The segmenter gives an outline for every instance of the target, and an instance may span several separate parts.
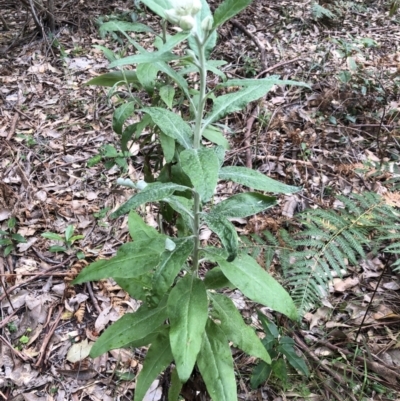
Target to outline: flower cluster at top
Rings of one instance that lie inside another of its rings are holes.
[[[173,8],[165,11],[166,16],[169,22],[173,24],[177,25],[185,31],[193,30],[196,26],[196,21],[195,17],[197,13],[201,10],[202,6],[201,0],[169,0]]]

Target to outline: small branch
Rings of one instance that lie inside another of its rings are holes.
[[[9,29],[9,27],[6,21],[0,11],[0,20],[3,26],[3,30],[8,31]]]
[[[19,114],[17,113],[15,113],[12,121],[8,135],[7,134],[6,140],[9,141],[11,139],[15,132],[17,123],[18,122]]]

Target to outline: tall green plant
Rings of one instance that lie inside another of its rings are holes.
[[[298,316],[294,303],[282,286],[245,253],[239,252],[237,232],[229,219],[254,215],[276,204],[275,198],[255,192],[238,194],[216,204],[212,201],[219,180],[232,181],[259,191],[279,193],[292,193],[298,189],[275,181],[256,171],[242,167],[223,167],[226,141],[216,123],[227,114],[240,110],[250,102],[261,98],[276,84],[297,84],[272,77],[268,79],[225,79],[225,74],[216,67],[222,63],[208,59],[216,42],[216,29],[247,6],[252,0],[225,0],[212,15],[206,0],[141,0],[144,4],[163,19],[161,36],[155,38],[155,52],[146,51],[126,31],[150,32],[144,24],[109,22],[102,26],[103,31],[120,31],[137,50],[137,54],[111,61],[110,68],[136,64],[136,71],[119,70],[96,78],[88,83],[109,86],[127,85],[128,89],[143,87],[152,98],[152,107],[144,107],[136,97],[118,107],[114,114],[114,128],[126,146],[133,136],[139,137],[145,128],[158,134],[158,142],[163,152],[165,163],[154,182],[127,183],[135,189],[135,194],[111,215],[115,218],[129,212],[129,229],[133,242],[122,245],[113,259],[94,262],[80,273],[74,284],[111,277],[135,298],[143,300],[142,306],[134,313],[127,314],[106,330],[92,348],[91,356],[96,357],[112,349],[129,346],[139,347],[151,344],[135,387],[135,400],[142,400],[152,381],[171,363],[176,364],[173,377],[169,400],[177,400],[182,384],[190,378],[195,365],[199,369],[211,397],[214,401],[237,400],[235,376],[229,342],[269,364],[270,356],[252,328],[246,325],[229,296],[217,294],[224,287],[238,288],[246,297],[297,320]],[[178,236],[172,237],[158,232],[145,224],[135,209],[147,202],[158,202],[166,217],[177,224]],[[201,247],[200,230],[206,224],[220,239],[222,247]],[[207,87],[208,70],[220,76],[224,81],[213,90]],[[167,35],[165,18],[183,30],[172,36]],[[202,279],[198,273],[201,264],[216,265]],[[217,91],[230,86],[240,87],[236,92],[216,96]],[[198,72],[198,89],[194,87],[187,74],[194,71]],[[125,124],[135,112],[141,116],[141,120],[124,128]],[[172,106],[182,95],[186,100],[180,101],[182,112],[172,111]],[[183,48],[187,46],[186,55],[181,56],[171,51],[179,45]],[[217,145],[209,146],[203,145],[203,136]],[[212,100],[213,106],[208,108],[207,100]]]

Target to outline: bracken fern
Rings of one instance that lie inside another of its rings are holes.
[[[383,251],[388,254],[400,255],[400,216],[393,207],[389,206],[382,197],[371,192],[366,192],[362,194],[353,194],[349,197],[339,196],[342,205],[341,209],[335,210],[311,209],[304,212],[296,218],[296,225],[302,228],[294,233],[284,229],[279,230],[276,236],[267,231],[241,238],[248,252],[254,257],[264,257],[266,268],[270,266],[275,255],[281,266],[287,288],[291,288],[292,298],[303,313],[319,304],[322,297],[326,294],[329,282],[335,276],[341,277],[347,270],[348,264],[357,265],[358,260],[366,258],[366,251],[376,254]],[[400,261],[395,261],[393,266],[400,269]]]

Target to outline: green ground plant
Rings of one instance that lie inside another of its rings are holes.
[[[62,245],[56,244],[58,245],[50,245],[49,251],[54,253],[59,252],[67,253],[68,254],[75,253],[79,259],[83,259],[85,256],[82,251],[77,251],[73,249],[73,244],[77,241],[85,237],[82,235],[74,235],[74,230],[75,230],[73,225],[68,225],[65,232],[64,236],[56,233],[50,232],[46,232],[41,234],[42,237],[55,241],[63,243]]]
[[[16,245],[20,243],[27,243],[26,239],[21,235],[16,232],[17,221],[15,217],[12,217],[7,220],[7,226],[4,230],[0,230],[0,248],[4,248],[3,251],[3,256],[7,256],[14,250]]]
[[[124,85],[128,99],[114,111],[113,124],[115,132],[120,135],[122,151],[126,151],[132,139],[141,140],[142,136],[150,135],[152,152],[161,152],[162,157],[148,163],[145,180],[135,183],[124,179],[122,183],[134,188],[135,194],[112,214],[112,219],[129,213],[128,226],[133,241],[122,245],[111,260],[99,260],[86,267],[75,280],[75,284],[111,277],[133,297],[144,302],[135,313],[126,314],[103,333],[91,349],[91,356],[96,357],[112,349],[150,345],[135,387],[135,401],[142,400],[151,384],[161,372],[174,363],[168,400],[177,400],[182,386],[191,376],[195,367],[200,371],[210,396],[215,401],[237,401],[237,388],[230,343],[270,365],[271,357],[251,326],[246,324],[231,299],[220,291],[225,288],[237,288],[248,298],[296,320],[299,316],[296,307],[285,289],[246,253],[239,250],[238,236],[230,218],[246,217],[264,211],[277,203],[275,197],[256,192],[239,193],[218,203],[213,201],[218,181],[232,181],[257,191],[276,193],[293,193],[299,189],[273,180],[256,171],[242,167],[224,166],[227,143],[218,124],[222,118],[261,98],[276,85],[307,85],[290,81],[281,81],[275,76],[264,79],[228,79],[219,68],[225,61],[209,59],[217,39],[217,28],[248,6],[252,0],[225,0],[212,14],[206,0],[142,0],[143,4],[161,17],[161,35],[142,23],[123,21],[108,21],[101,26],[102,32],[117,32],[137,50],[137,54],[119,58],[106,49],[111,66],[120,70],[95,78],[88,83],[114,88]],[[177,235],[169,236],[147,225],[135,210],[146,203],[157,203],[159,212]],[[221,247],[202,247],[199,233],[205,225],[220,238]],[[138,42],[142,33],[154,39],[154,51],[148,52]],[[207,87],[208,73],[218,76],[221,82],[212,89]],[[180,30],[172,36],[167,33],[167,20]],[[136,89],[144,90],[152,107],[148,107]],[[199,266],[212,267],[203,278],[199,273]],[[228,87],[239,88],[226,94]],[[135,64],[136,70],[124,69]]]

